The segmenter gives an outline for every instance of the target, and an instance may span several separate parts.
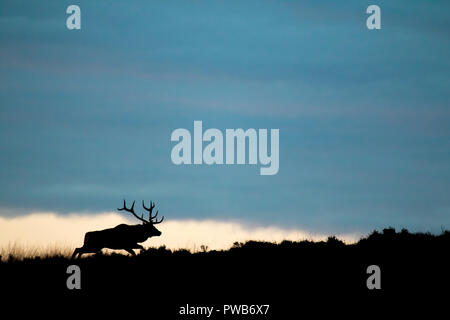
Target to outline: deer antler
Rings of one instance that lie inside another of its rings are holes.
[[[156,211],[155,215],[153,217],[152,214],[152,210],[154,209],[155,205],[151,200],[150,202],[150,206],[148,209],[145,205],[143,200],[142,202],[143,208],[147,211],[149,212],[149,220],[148,222],[152,224],[157,224],[161,223],[164,219],[164,215],[160,221],[159,221],[156,219],[159,212],[160,211]],[[155,219],[157,220],[152,220]]]
[[[137,216],[135,212],[134,211],[134,206],[135,202],[134,200],[132,206],[128,209],[126,206],[126,202],[124,198],[124,201],[123,208],[117,208],[117,210],[122,211],[126,211],[131,213],[138,219],[144,223],[150,223],[147,220],[143,219],[143,215],[142,217]]]

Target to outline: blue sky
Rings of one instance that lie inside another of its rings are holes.
[[[439,232],[442,226],[450,228],[450,25],[448,1],[244,1],[2,1],[0,7],[0,214],[6,216],[40,210],[90,213],[115,209],[123,199],[153,199],[168,218],[238,219],[252,223],[302,227],[309,230],[347,232],[391,226]],[[280,128],[280,170],[276,176],[259,176],[259,166],[174,166],[171,161],[171,132],[178,127],[193,130],[193,120],[202,120],[204,128]],[[71,3],[81,6],[82,31],[66,30],[66,9]],[[382,13],[382,30],[370,31],[366,28],[366,7],[378,3]]]

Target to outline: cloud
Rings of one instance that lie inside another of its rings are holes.
[[[66,9],[70,2],[61,1],[39,2],[2,0],[0,6],[0,102],[0,209],[0,216],[20,215],[19,210],[66,213],[83,211],[100,212],[113,209],[121,199],[153,199],[175,219],[243,219],[271,224],[275,215],[280,225],[322,232],[335,231],[371,230],[391,225],[409,228],[416,231],[439,231],[441,224],[450,225],[450,215],[444,214],[450,206],[449,135],[449,34],[448,2],[417,2],[406,7],[394,2],[382,4],[383,26],[381,32],[369,32],[365,26],[365,7],[354,1],[346,3],[331,1],[312,3],[261,1],[229,2],[207,0],[195,5],[191,1],[131,3],[102,1],[78,1],[82,11],[82,30],[72,32],[65,29]],[[177,128],[191,128],[193,120],[202,120],[208,128],[280,128],[280,172],[268,180],[260,177],[256,166],[174,166],[170,160],[170,133]],[[256,230],[242,227],[247,234]]]
[[[113,227],[122,223],[131,223],[128,219],[119,214],[107,212],[89,215],[74,214],[66,215],[61,215],[51,212],[37,212],[24,216],[12,218],[0,217],[0,248],[6,251],[10,248],[22,248],[28,252],[38,253],[43,252],[49,248],[68,250],[82,245],[85,232]],[[283,228],[272,226],[265,227],[251,226],[236,222],[223,221],[211,219],[207,220],[168,220],[157,227],[162,233],[161,237],[152,238],[143,243],[144,247],[156,247],[164,245],[168,248],[173,249],[187,248],[194,251],[199,250],[201,245],[205,245],[210,249],[227,249],[236,241],[243,242],[249,240],[256,240],[278,242],[285,240],[291,240],[295,241],[307,239],[316,241],[326,239],[327,235],[314,233],[303,230],[291,228]],[[350,243],[358,240],[359,234],[343,234],[338,237]]]

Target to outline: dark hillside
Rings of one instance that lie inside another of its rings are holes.
[[[357,299],[361,300],[384,299],[389,300],[406,295],[418,297],[436,294],[449,285],[448,273],[450,266],[448,257],[450,245],[450,232],[446,231],[439,235],[420,233],[412,234],[405,230],[396,233],[394,229],[385,229],[382,233],[374,232],[354,245],[347,245],[334,237],[330,237],[327,242],[285,241],[279,244],[260,242],[235,243],[228,251],[209,251],[193,253],[184,250],[170,251],[163,247],[157,249],[151,248],[134,257],[119,254],[87,256],[78,260],[71,260],[65,257],[56,257],[16,260],[12,258],[0,264],[0,276],[3,291],[12,294],[32,294],[36,300],[50,297],[70,301],[77,299],[90,302],[104,299],[129,299],[154,306],[153,311],[164,312],[170,318],[176,318],[179,307],[188,304],[203,304],[220,305],[226,303],[249,304],[270,304],[272,314],[292,312],[301,304],[306,309],[311,301],[336,301],[340,299]],[[81,290],[68,290],[66,286],[66,269],[72,263],[81,267]],[[369,290],[365,284],[369,275],[365,272],[369,265],[378,265],[381,270],[381,290]]]

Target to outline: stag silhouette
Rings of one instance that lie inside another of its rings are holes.
[[[99,251],[104,248],[115,249],[121,249],[125,250],[134,256],[136,255],[133,249],[145,249],[137,243],[145,242],[148,238],[161,235],[161,232],[153,225],[161,223],[164,219],[164,217],[158,221],[157,217],[159,210],[153,217],[152,212],[155,206],[155,205],[151,200],[149,209],[146,207],[144,201],[142,201],[142,205],[145,210],[149,212],[149,216],[148,220],[144,220],[143,213],[140,218],[134,211],[135,200],[130,208],[127,208],[125,199],[122,208],[118,208],[119,211],[126,211],[130,213],[142,222],[144,224],[133,225],[121,224],[113,228],[97,231],[93,231],[85,233],[84,243],[82,247],[76,248],[72,256],[72,259],[78,255],[78,259],[83,253],[94,253]]]

